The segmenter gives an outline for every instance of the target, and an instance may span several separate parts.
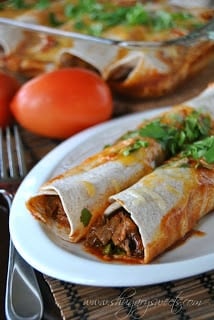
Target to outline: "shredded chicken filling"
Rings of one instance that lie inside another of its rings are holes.
[[[140,234],[138,228],[135,223],[131,219],[129,214],[123,209],[118,209],[115,213],[108,217],[102,216],[97,221],[92,227],[87,235],[86,244],[89,247],[96,248],[101,251],[105,255],[125,255],[129,257],[133,257],[142,258],[144,255],[144,250]]]
[[[49,217],[51,217],[51,219],[56,220],[58,224],[64,227],[69,227],[69,223],[67,217],[65,213],[61,202],[58,196],[53,196],[55,195],[47,197],[47,203],[46,201],[47,208],[46,206],[46,211]]]

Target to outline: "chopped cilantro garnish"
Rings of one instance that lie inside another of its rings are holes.
[[[104,145],[103,149],[105,149],[111,146],[111,144],[108,144]]]
[[[211,121],[209,116],[205,116],[202,112],[194,111],[181,120],[179,116],[171,118],[172,122],[169,119],[167,123],[163,122],[162,118],[156,119],[142,127],[137,130],[130,131],[121,138],[125,139],[138,136],[151,138],[154,139],[161,144],[165,151],[170,155],[174,155],[182,150],[188,144],[205,137],[209,134],[211,126]]]
[[[169,127],[167,125],[163,124],[162,124],[160,120],[154,120],[154,121],[145,126],[146,127],[141,128],[139,132],[141,136],[148,137],[161,141],[166,139],[166,133],[168,136],[169,131]]]
[[[157,12],[153,20],[153,26],[154,30],[160,31],[159,30],[169,29],[173,27],[175,19],[173,19],[173,16],[168,12],[161,10]]]
[[[49,7],[50,5],[50,0],[39,0],[36,5],[35,8],[41,10],[43,10]]]
[[[51,26],[56,27],[61,25],[64,23],[61,21],[59,21],[55,13],[54,12],[50,12],[49,15],[49,22]]]
[[[130,25],[144,24],[145,25],[149,24],[150,19],[148,11],[146,11],[143,5],[139,3],[136,4],[136,5],[132,7],[132,9],[127,12],[127,23]]]
[[[134,131],[129,131],[122,136],[121,136],[120,140],[125,140],[131,138],[133,138],[139,136],[139,130],[132,130]]]
[[[87,227],[91,219],[92,215],[90,211],[86,208],[83,208],[81,212],[80,220],[84,226],[85,227]]]
[[[115,26],[121,25],[129,30],[133,26],[145,26],[150,32],[163,30],[180,27],[185,28],[189,31],[193,30],[198,25],[202,25],[203,20],[191,14],[186,10],[176,10],[175,12],[171,12],[163,6],[163,10],[156,10],[149,8],[144,4],[137,1],[135,4],[123,6],[118,5],[113,2],[90,0],[82,0],[78,1],[68,1],[63,5],[64,13],[64,23],[71,19],[74,30],[83,32],[90,35],[99,36],[103,34],[106,30]],[[0,11],[7,7],[18,9],[23,9],[30,8],[42,10],[51,5],[51,1],[49,0],[30,1],[20,0],[7,0],[0,3]],[[50,20],[50,26],[57,26],[61,24],[54,16]]]
[[[9,5],[10,4],[16,9],[23,9],[28,7],[28,5],[27,5],[25,0],[12,0],[14,1],[9,1]]]
[[[125,150],[123,150],[123,155],[127,156],[131,153],[138,150],[143,147],[144,148],[148,146],[148,142],[146,141],[140,140],[136,140],[133,144],[125,148]]]
[[[188,20],[194,17],[193,16],[190,12],[184,12],[178,11],[180,12],[173,12],[172,15],[173,19],[177,20],[177,21],[181,20],[180,21]]]
[[[194,111],[188,116],[187,117],[185,121],[185,126],[184,131],[186,132],[187,138],[190,142],[199,136],[207,136],[209,132],[211,123],[210,117],[204,117],[201,112]]]
[[[196,142],[191,145],[188,146],[185,151],[182,152],[182,156],[190,157],[196,160],[201,159],[205,160],[208,164],[214,163],[214,136],[211,136]]]

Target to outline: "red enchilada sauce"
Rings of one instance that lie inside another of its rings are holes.
[[[123,209],[119,209],[113,214],[107,218],[101,217],[97,221],[95,225],[91,229],[87,236],[85,243],[85,247],[86,251],[92,254],[105,261],[118,261],[127,263],[140,264],[144,263],[144,250],[140,234],[137,226],[131,219],[128,213]],[[194,236],[199,236],[201,237],[205,235],[205,232],[198,230],[193,229],[187,233],[184,237],[168,248],[166,251],[169,251],[178,247],[186,243],[188,239]]]

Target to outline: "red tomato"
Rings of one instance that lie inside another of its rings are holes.
[[[12,116],[10,108],[10,102],[16,92],[20,86],[17,80],[11,76],[4,73],[0,72],[0,127],[4,127],[10,123],[12,119]]]
[[[52,138],[66,138],[79,131],[88,127],[104,121],[110,118],[112,114],[113,106],[111,91],[103,79],[95,73],[86,69],[76,68],[66,68],[50,72],[37,77],[29,81],[21,87],[11,102],[11,109],[17,121],[25,128],[37,134]]]

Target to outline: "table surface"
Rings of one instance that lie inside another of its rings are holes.
[[[47,276],[40,273],[37,274],[44,300],[45,310],[43,319],[81,319],[161,319],[165,318],[170,319],[214,319],[214,271],[199,275],[186,279],[180,280],[149,286],[133,288],[111,288],[93,287],[67,283]],[[177,104],[194,96],[204,89],[207,85],[207,83],[214,82],[214,63],[213,65],[202,72],[201,77],[194,78],[191,82],[187,82],[185,86],[179,88],[172,94],[157,100],[136,101],[114,97],[115,105],[114,117],[129,113],[140,111],[152,108],[158,108],[163,106]],[[23,141],[28,171],[50,151],[58,145],[61,141],[41,137],[31,133],[21,127],[21,133]],[[0,319],[4,319],[4,300],[5,280],[7,265],[8,239],[8,214],[0,214],[0,249],[1,255],[0,266]],[[122,303],[120,298],[122,294],[125,298]],[[1,206],[0,211],[4,211]]]

